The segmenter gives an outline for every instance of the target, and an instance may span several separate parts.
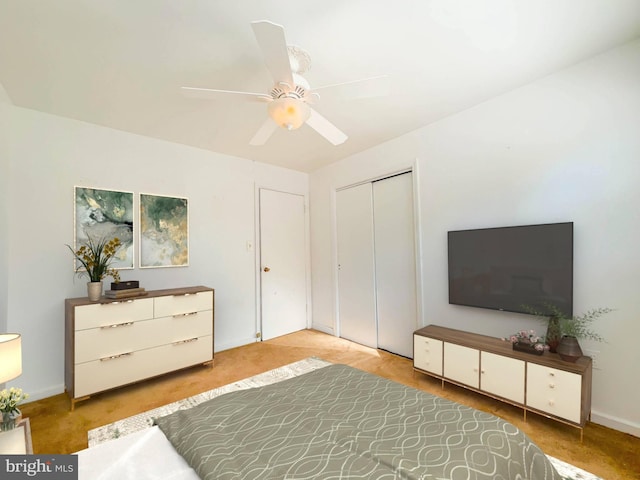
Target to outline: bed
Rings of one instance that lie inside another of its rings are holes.
[[[275,478],[302,479],[374,478],[385,479],[562,479],[545,454],[518,428],[497,417],[345,365],[335,364],[269,385],[228,393],[185,410],[180,410],[155,420],[155,426],[127,437],[80,452],[80,478],[125,478],[244,479]]]

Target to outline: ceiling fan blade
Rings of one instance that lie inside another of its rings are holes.
[[[330,99],[345,100],[386,96],[390,94],[390,78],[387,74],[379,76],[361,79],[353,81],[328,85],[312,89],[313,93],[319,93],[323,99],[330,97]]]
[[[269,117],[268,117],[250,141],[249,144],[253,146],[257,146],[264,145],[278,127],[276,123]]]
[[[291,68],[287,47],[284,30],[283,26],[267,21],[256,21],[251,23],[257,41],[262,51],[265,63],[275,83],[284,82],[293,87],[294,83]]]
[[[183,95],[192,98],[216,100],[242,97],[247,100],[254,101],[271,101],[272,97],[268,95],[256,93],[212,89],[191,87],[181,87],[181,91]]]
[[[339,145],[343,143],[347,140],[348,136],[336,127],[323,116],[313,109],[311,109],[310,117],[307,119],[306,123],[331,143],[334,145]]]

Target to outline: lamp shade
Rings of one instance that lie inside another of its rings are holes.
[[[7,333],[3,334],[0,334],[0,384],[18,377],[22,372],[22,362],[21,341],[21,337],[19,334],[11,333]]]
[[[297,98],[287,97],[281,97],[270,102],[268,106],[268,111],[269,115],[275,122],[278,125],[289,130],[297,129],[310,117],[310,107],[303,101]]]

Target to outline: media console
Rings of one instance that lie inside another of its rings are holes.
[[[579,428],[582,441],[584,426],[590,417],[591,405],[592,359],[584,356],[574,363],[563,361],[558,355],[547,352],[540,356],[513,350],[510,342],[496,338],[434,325],[430,325],[414,332],[414,370],[442,380],[442,387],[448,382],[523,408],[525,422],[528,410]]]

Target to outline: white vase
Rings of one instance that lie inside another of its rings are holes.
[[[101,298],[102,294],[102,281],[97,282],[87,282],[87,288],[89,300],[93,301],[97,301]]]

